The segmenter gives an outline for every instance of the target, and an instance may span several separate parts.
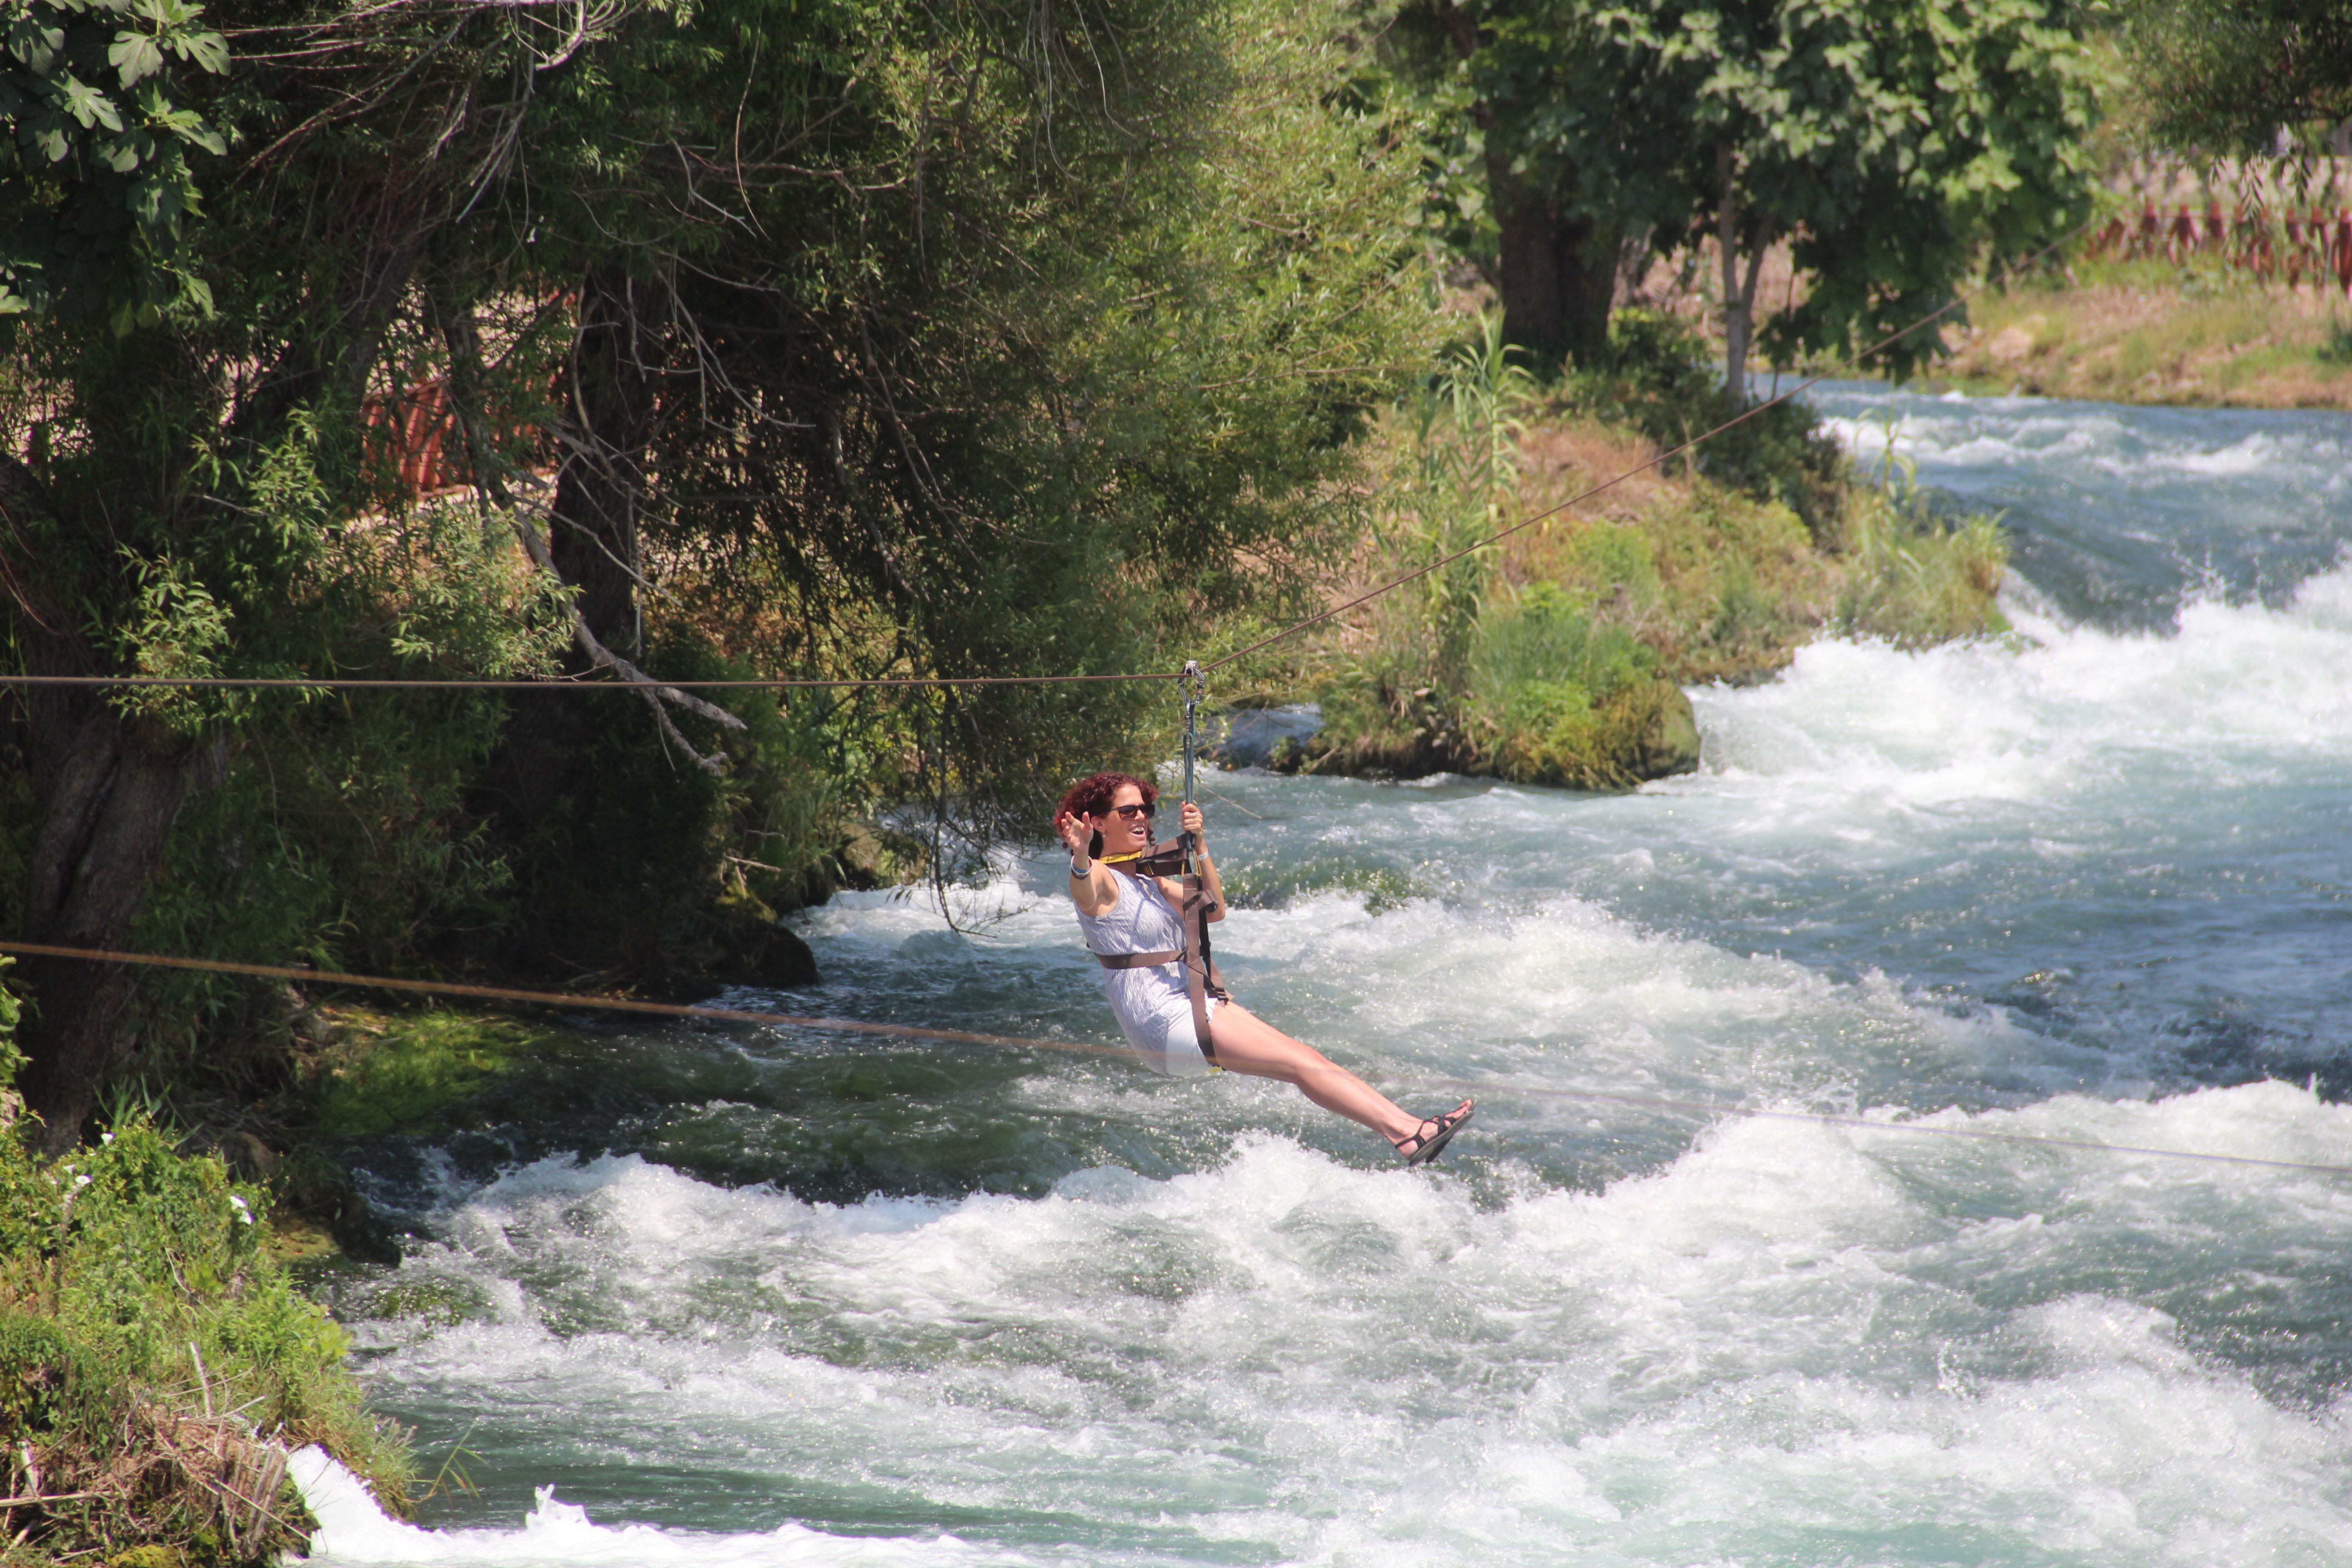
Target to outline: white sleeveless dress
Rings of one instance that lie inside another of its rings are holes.
[[[1198,1041],[1181,961],[1158,966],[1097,971],[1128,1043],[1146,1067],[1171,1077],[1192,1077],[1214,1070]],[[1182,950],[1184,944],[1181,918],[1157,883],[1118,873],[1118,901],[1101,916],[1076,916],[1089,951],[1108,954]],[[1220,1003],[1213,996],[1206,1002],[1212,1016]]]

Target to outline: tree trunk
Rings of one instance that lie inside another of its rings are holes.
[[[1733,154],[1727,144],[1718,152],[1717,164],[1720,190],[1717,216],[1726,342],[1725,396],[1734,409],[1744,408],[1748,403],[1747,371],[1750,340],[1749,300],[1739,286],[1737,197]]]
[[[661,350],[638,283],[593,268],[583,282],[579,325],[567,387],[566,437],[551,516],[551,550],[560,576],[579,589],[578,606],[593,635],[607,647],[641,655],[635,577],[640,568],[638,525],[645,488],[644,457],[651,434]]]
[[[1528,353],[1539,370],[1549,372],[1566,362],[1594,367],[1605,361],[1611,311],[1622,235],[1614,227],[1586,217],[1562,217],[1553,196],[1511,172],[1506,155],[1491,151],[1487,156],[1488,189],[1499,231],[1498,270],[1507,342]]]
[[[559,442],[562,455],[549,517],[550,553],[559,578],[579,591],[575,603],[591,633],[605,647],[630,657],[641,654],[636,597],[645,452],[652,432],[662,354],[661,327],[646,307],[646,284],[593,268],[583,280],[579,321],[568,369]],[[541,900],[529,895],[534,851],[520,847],[558,812],[587,813],[600,785],[587,759],[604,717],[585,706],[601,699],[525,697],[513,703],[511,721],[471,804],[517,851],[514,862],[527,887],[521,942],[533,963],[565,947],[566,933],[537,912]],[[590,670],[589,657],[574,647],[567,659],[574,674]]]
[[[151,718],[126,717],[106,693],[85,689],[32,688],[25,697],[33,817],[23,936],[27,941],[76,947],[123,950],[181,805],[193,788],[217,772],[221,748]],[[30,1001],[21,1037],[26,1060],[19,1086],[30,1109],[44,1119],[46,1146],[58,1152],[78,1142],[100,1086],[131,1042],[137,1021],[134,971],[78,960],[28,958],[17,971]],[[19,602],[18,626],[29,674],[89,674],[100,671],[73,620],[53,605],[40,604],[13,563],[8,587]],[[20,540],[34,511],[51,510],[37,479],[15,459],[0,458],[0,518]]]
[[[1717,217],[1724,301],[1726,344],[1725,394],[1733,408],[1745,408],[1748,401],[1748,370],[1754,335],[1754,304],[1762,262],[1775,235],[1770,220],[1751,218],[1746,226],[1748,246],[1742,250],[1734,156],[1727,146],[1718,152],[1717,168],[1721,184]],[[1743,270],[1739,264],[1744,255],[1747,263]]]

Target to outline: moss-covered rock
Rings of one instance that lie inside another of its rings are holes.
[[[403,1014],[354,1009],[339,1010],[335,1019],[341,1037],[316,1084],[310,1125],[329,1139],[446,1130],[456,1109],[480,1094],[549,1034],[513,1017],[429,1006]]]

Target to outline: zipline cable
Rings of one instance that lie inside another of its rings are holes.
[[[268,965],[0,940],[0,952],[237,975],[566,1008],[618,1011],[649,1016],[779,1025],[814,1029],[1012,1047],[1132,1057],[1121,1047],[827,1017],[813,1017],[651,1002],[637,999],[540,992],[456,983],[355,974],[295,966]]]
[[[411,679],[56,675],[0,675],[0,686],[215,689],[427,689],[521,690],[604,689],[638,692],[665,687],[680,690],[971,687],[1185,680],[1186,671],[1139,674],[844,679],[765,679],[625,681],[589,680],[568,677],[541,679]],[[1198,667],[1201,677],[1347,612],[1560,513],[1689,451],[1833,377],[1824,371],[1682,443],[1509,527]],[[1855,368],[1903,339],[1958,310],[1992,285],[1990,280],[1864,349],[1840,368]],[[2003,270],[2002,280],[2040,261],[2095,226],[2094,217]]]
[[[682,1019],[775,1026],[822,1031],[1133,1059],[1129,1047],[848,1019],[700,1006],[278,966],[0,940],[0,952],[92,962],[121,963],[581,1010],[602,1010]],[[1381,1074],[1383,1080],[1402,1087],[1457,1088],[1487,1096],[1515,1094],[1702,1115],[1814,1123],[1862,1130],[2280,1170],[2332,1176],[2352,1176],[2352,1166],[2336,1165],[1910,1122],[1879,1121],[1855,1116],[1763,1109],[1665,1098],[1487,1080]]]
[[[0,674],[0,686],[210,689],[434,689],[526,691],[600,690],[642,693],[649,689],[725,689],[925,688],[1076,683],[1175,681],[1181,678],[1176,671],[1143,674],[1070,675],[949,678],[802,679],[765,678],[700,679],[595,680],[569,676],[532,679],[186,678],[183,677]]]

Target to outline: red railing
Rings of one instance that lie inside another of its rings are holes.
[[[471,484],[473,477],[446,376],[436,376],[394,394],[370,394],[362,402],[368,458],[385,467],[398,491],[411,500],[446,489]],[[546,445],[543,434],[528,424],[517,424],[498,432],[501,446],[509,453],[520,447],[536,455],[530,460],[535,468]]]
[[[2168,215],[2154,204],[2145,205],[2136,223],[2119,216],[2087,241],[2084,254],[2095,258],[2160,258],[2179,262],[2197,255],[2211,256],[2264,279],[2282,277],[2292,289],[2308,276],[2316,287],[2332,284],[2352,294],[2352,210],[2326,213],[2316,208],[2249,214],[2242,205],[2226,214],[2218,202],[2210,202],[2202,215],[2183,204]]]

